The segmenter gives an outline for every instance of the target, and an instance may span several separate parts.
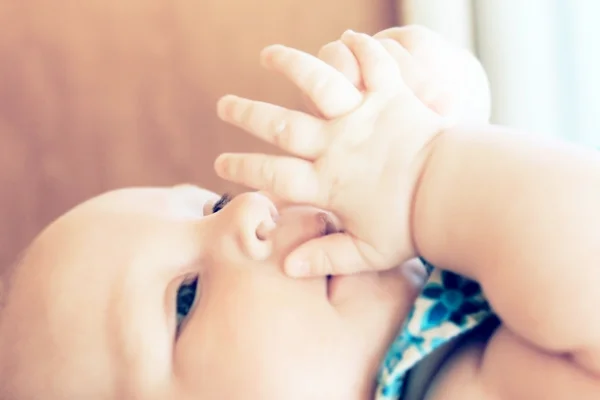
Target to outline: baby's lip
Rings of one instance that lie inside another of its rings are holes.
[[[318,216],[320,220],[322,225],[321,230],[321,236],[324,236],[332,234],[341,232],[339,221],[330,213],[322,211],[323,212],[319,212]]]
[[[321,236],[324,236],[341,232],[341,225],[339,221],[331,213],[325,212],[321,212],[317,215],[322,222]],[[326,296],[330,301],[334,296],[334,290],[335,292],[340,276],[327,275],[324,281],[325,282]]]

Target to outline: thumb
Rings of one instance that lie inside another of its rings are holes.
[[[371,269],[356,245],[356,240],[346,233],[337,233],[311,240],[301,245],[290,253],[286,259],[284,265],[285,273],[292,277],[320,277],[330,275],[347,275],[370,270]]]

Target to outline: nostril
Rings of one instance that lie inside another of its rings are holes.
[[[271,204],[270,207],[270,215],[273,222],[274,223],[276,223],[279,217],[279,214],[277,208],[274,206],[276,205]]]
[[[263,241],[267,239],[270,233],[275,229],[279,217],[278,210],[272,202],[269,206],[269,213],[270,219],[265,220],[261,222],[258,226],[256,230],[256,236],[259,240]]]
[[[272,219],[273,220],[264,221],[260,223],[256,230],[256,236],[259,240],[263,241],[267,239],[270,233],[274,230],[276,226],[276,222]]]

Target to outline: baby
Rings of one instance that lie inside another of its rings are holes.
[[[134,188],[111,192],[76,207],[42,232],[15,266],[3,272],[0,323],[0,392],[2,400],[66,399],[296,399],[359,400],[389,396],[376,381],[384,359],[429,275],[414,258],[421,255],[436,265],[478,280],[503,323],[488,341],[488,331],[455,350],[423,390],[427,399],[595,398],[600,390],[598,352],[599,323],[595,311],[599,256],[597,242],[599,157],[581,150],[555,146],[538,151],[540,145],[477,123],[471,130],[456,122],[469,113],[459,96],[456,101],[419,78],[418,68],[433,64],[450,67],[463,56],[442,60],[424,56],[428,39],[414,38],[415,50],[406,51],[416,29],[382,32],[378,41],[351,33],[324,49],[322,57],[343,73],[301,52],[278,46],[263,52],[263,63],[286,74],[307,94],[320,118],[229,96],[218,104],[221,117],[289,150],[295,157],[277,158],[260,155],[222,155],[215,168],[225,178],[268,190],[226,198],[189,185],[172,188]],[[435,287],[427,285],[422,293],[435,298]],[[470,281],[456,281],[466,294]],[[476,121],[488,119],[485,110]],[[322,209],[334,212],[339,222]]]
[[[172,188],[133,188],[111,192],[84,203],[62,217],[41,233],[16,265],[2,270],[0,329],[0,396],[1,400],[141,399],[292,399],[363,400],[373,397],[379,366],[427,276],[421,264],[413,261],[393,270],[327,278],[296,280],[286,277],[282,269],[283,258],[299,244],[340,229],[328,214],[314,207],[277,204],[261,193],[244,193],[231,200],[189,185]],[[396,58],[410,58],[431,70],[432,83],[415,67],[412,86],[446,115],[477,115],[463,110],[464,89],[457,90],[449,103],[441,90],[457,76],[486,88],[485,76],[461,70],[465,62],[477,71],[479,64],[428,31],[412,27],[384,31],[378,37]],[[323,47],[321,58],[361,85],[358,64],[340,40]],[[481,104],[481,99],[470,103],[475,108]],[[399,42],[412,51],[411,58]],[[487,102],[487,88],[480,95]]]

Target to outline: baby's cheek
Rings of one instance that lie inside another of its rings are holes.
[[[347,293],[353,293],[353,297],[347,297],[341,311],[352,324],[353,328],[357,333],[357,340],[371,358],[380,361],[406,319],[427,277],[427,274],[421,262],[415,259],[400,267],[379,273],[372,273],[361,277],[356,275],[353,282],[348,282]]]

